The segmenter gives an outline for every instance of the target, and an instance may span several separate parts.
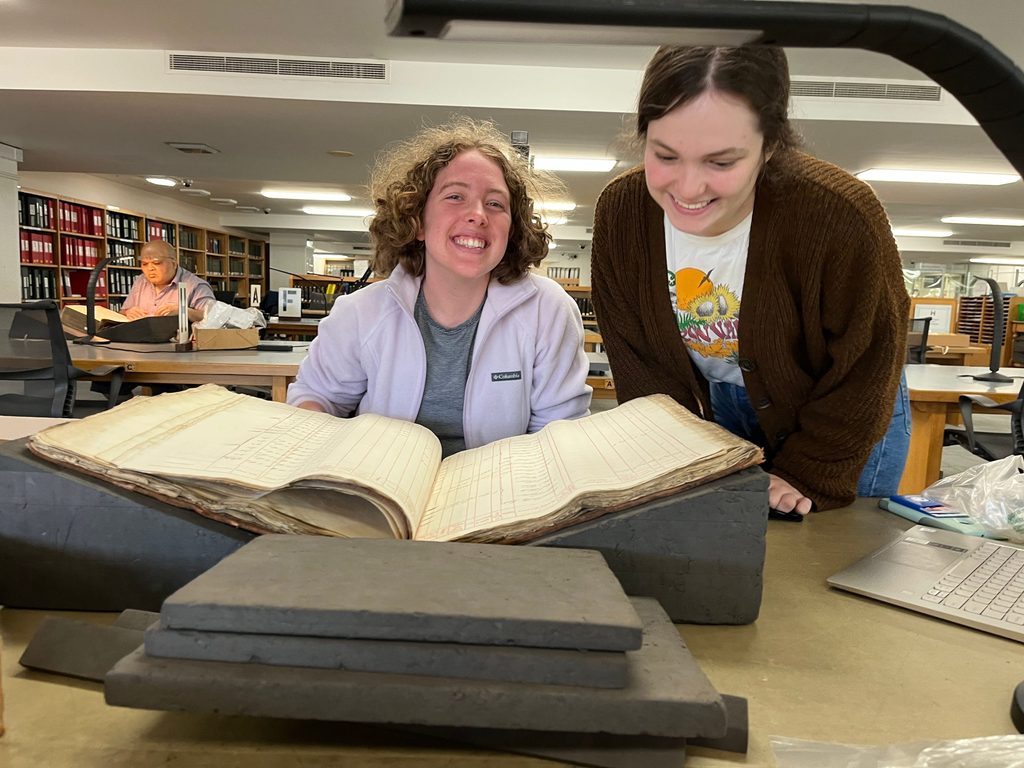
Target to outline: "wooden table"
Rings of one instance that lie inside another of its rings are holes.
[[[981,345],[979,346],[937,346],[930,348],[926,354],[926,363],[967,366],[986,366],[991,354],[991,345]]]
[[[317,335],[320,319],[306,318],[297,319],[279,318],[267,323],[267,334],[276,337],[303,340],[315,338]]]
[[[928,364],[906,365],[911,411],[911,440],[905,469],[899,488],[900,493],[917,493],[939,479],[944,428],[948,417],[959,413],[958,397],[962,394],[984,395],[999,403],[1012,401],[1016,398],[1024,378],[1024,369],[1004,368],[999,371],[1004,375],[1017,377],[1011,383],[999,384],[976,381],[969,375],[987,372],[988,368]]]
[[[736,765],[773,766],[769,737],[774,735],[831,742],[879,744],[1012,734],[1009,706],[1013,686],[1024,677],[1024,645],[826,587],[825,578],[895,537],[910,524],[862,500],[850,508],[813,515],[802,524],[769,521],[764,596],[760,618],[751,626],[678,626],[679,632],[718,691],[749,699],[750,747],[747,756],[692,747],[686,768],[725,768]],[[0,764],[7,768],[129,768],[162,764],[206,768],[330,768],[335,766],[453,768],[544,768],[558,763],[458,746],[434,738],[368,726],[135,710],[105,706],[100,685],[27,670],[16,663],[44,614],[39,611],[0,610],[5,647],[2,666],[8,732],[0,741]],[[67,617],[109,624],[115,614],[64,613]]]
[[[300,364],[309,351],[307,345],[293,347],[291,351],[221,350],[190,352],[143,352],[130,348],[109,346],[70,345],[73,364],[86,370],[105,365],[122,365],[126,368],[125,381],[132,382],[189,384],[214,383],[224,385],[270,386],[274,401],[284,402],[288,384],[294,380]]]

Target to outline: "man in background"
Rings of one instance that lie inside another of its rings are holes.
[[[188,320],[195,322],[203,319],[207,308],[215,302],[214,292],[208,282],[179,266],[176,250],[167,241],[157,240],[145,243],[140,252],[141,275],[136,278],[120,312],[132,320],[148,316],[158,316],[178,314],[178,285],[185,285],[187,289]]]

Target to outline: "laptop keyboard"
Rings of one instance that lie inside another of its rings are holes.
[[[924,601],[939,604],[968,613],[1006,622],[1013,625],[1024,625],[1024,550],[988,542],[981,546],[942,577],[936,583],[927,593],[921,596]]]

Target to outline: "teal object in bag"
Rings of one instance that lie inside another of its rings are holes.
[[[879,500],[879,507],[919,524],[979,537],[986,537],[985,529],[959,510],[930,499],[922,495],[895,495]]]

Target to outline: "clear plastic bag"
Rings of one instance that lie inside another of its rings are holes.
[[[252,307],[246,309],[240,308],[218,301],[207,307],[204,319],[195,323],[194,327],[202,329],[230,328],[243,329],[255,327],[261,328],[267,325],[265,316],[258,308]]]
[[[1024,543],[1024,456],[1010,456],[1000,460],[983,463],[946,478],[941,479],[922,492],[926,497],[958,509],[969,516],[990,534],[1019,543]]]
[[[773,736],[769,740],[776,758],[777,768],[1024,768],[1024,735],[1008,735],[935,742],[921,742],[884,746],[864,746],[819,742]]]

